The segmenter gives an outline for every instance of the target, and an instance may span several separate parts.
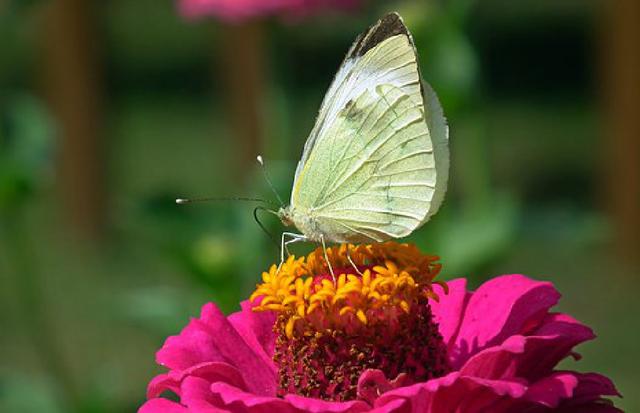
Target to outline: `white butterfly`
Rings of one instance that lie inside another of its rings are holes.
[[[378,242],[407,236],[427,221],[440,208],[446,189],[449,165],[448,128],[441,107],[433,90],[421,78],[414,44],[410,33],[397,13],[390,13],[358,37],[350,49],[324,99],[316,123],[307,140],[296,170],[290,205],[279,210],[277,214],[286,226],[295,225],[303,234],[284,232],[283,249],[292,242],[303,241],[345,243]]]

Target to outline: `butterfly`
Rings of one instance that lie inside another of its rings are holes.
[[[421,77],[413,38],[398,13],[389,13],[359,36],[349,50],[323,101],[315,124],[304,146],[302,157],[297,166],[289,205],[278,210],[277,214],[284,225],[296,227],[302,234],[284,232],[282,238],[282,252],[289,243],[301,241],[324,243],[370,243],[405,237],[428,221],[438,211],[446,192],[449,164],[448,127],[439,101],[433,90]]]

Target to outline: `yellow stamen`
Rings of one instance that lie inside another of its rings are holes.
[[[305,257],[296,258],[291,256],[278,268],[274,265],[262,275],[262,281],[249,299],[255,304],[254,311],[274,311],[288,317],[285,328],[286,336],[292,336],[297,331],[324,331],[328,329],[355,328],[379,321],[387,314],[409,313],[412,305],[423,297],[438,299],[432,288],[432,283],[438,283],[446,289],[446,284],[433,280],[442,267],[437,263],[438,257],[422,255],[414,245],[386,242],[388,243],[356,246],[346,245],[327,249],[327,254],[335,273],[335,280],[331,277],[321,247]],[[359,268],[356,272],[353,263]]]
[[[367,323],[367,318],[365,314],[362,310],[358,310],[356,314],[358,319],[364,324],[366,325]]]

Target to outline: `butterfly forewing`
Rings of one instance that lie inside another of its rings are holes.
[[[294,190],[292,194],[292,204],[295,200],[295,184],[302,169],[307,162],[312,150],[319,141],[327,137],[326,131],[336,119],[337,115],[349,101],[355,99],[367,89],[373,89],[375,85],[387,83],[399,87],[417,101],[421,100],[418,68],[413,44],[409,34],[398,14],[393,13],[386,16],[364,33],[354,42],[326,94],[322,104],[314,127],[305,144],[302,156],[297,166],[294,183]]]
[[[312,217],[326,240],[338,242],[356,242],[379,241],[406,236],[426,221],[436,210],[444,193],[443,178],[446,186],[446,171],[441,175],[440,168],[448,164],[447,133],[446,124],[437,100],[428,86],[424,98],[413,42],[398,15],[392,14],[384,18],[354,43],[325,98],[315,126],[306,144],[302,158],[297,168],[291,200],[292,207],[300,214]],[[435,142],[429,129],[432,125],[438,135]],[[430,106],[425,109],[425,99]]]

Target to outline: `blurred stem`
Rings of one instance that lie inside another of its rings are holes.
[[[640,2],[636,0],[606,1],[605,25],[601,30],[603,37],[601,56],[605,79],[605,99],[607,126],[602,150],[605,154],[606,180],[601,188],[614,224],[617,250],[629,259],[635,261],[640,260],[638,253],[640,249],[640,118],[637,113],[640,106],[640,50],[637,45],[640,34],[640,26],[638,22],[640,15]]]
[[[102,82],[98,54],[97,27],[92,8],[94,2],[85,0],[51,0],[44,5],[44,22],[41,34],[44,87],[53,113],[59,126],[60,141],[58,157],[59,189],[64,208],[73,228],[86,237],[95,238],[101,236],[105,226],[106,194],[104,182],[104,167],[102,134]]]
[[[0,231],[1,241],[5,245],[10,267],[14,270],[17,292],[17,297],[21,306],[21,314],[26,326],[28,335],[38,358],[46,372],[60,387],[60,397],[63,404],[67,407],[66,411],[76,411],[79,405],[77,395],[70,371],[65,366],[63,354],[56,340],[55,329],[50,323],[45,303],[45,299],[42,288],[42,281],[37,270],[35,257],[27,234],[23,209],[18,206],[8,210],[0,211],[0,220],[4,231]]]
[[[235,179],[241,181],[254,166],[256,157],[261,151],[263,147],[264,125],[265,69],[264,41],[265,31],[261,21],[248,21],[243,23],[223,25],[222,74],[228,101],[227,109],[233,138],[237,141],[240,149],[240,157],[236,164]]]

